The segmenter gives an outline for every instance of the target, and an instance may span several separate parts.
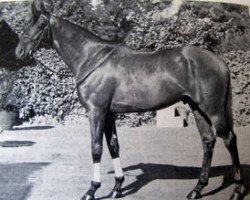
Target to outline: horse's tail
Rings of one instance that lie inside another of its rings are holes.
[[[225,115],[227,123],[227,126],[230,131],[234,130],[233,129],[233,118],[232,101],[232,94],[231,77],[229,72],[228,78],[227,91],[226,95],[225,108]]]

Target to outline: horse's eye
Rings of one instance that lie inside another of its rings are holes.
[[[45,24],[41,22],[38,23],[38,28],[40,29],[44,27]]]
[[[47,21],[47,19],[45,17],[41,16],[40,17],[38,23],[38,28],[42,28],[46,25]]]
[[[45,24],[46,26],[46,21],[44,20],[39,20],[38,25],[39,30],[40,29],[44,28]]]

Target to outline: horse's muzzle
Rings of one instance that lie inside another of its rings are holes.
[[[32,57],[33,52],[32,50],[27,53],[26,53],[24,49],[22,48],[17,47],[15,51],[15,55],[17,60],[26,61],[30,61]]]

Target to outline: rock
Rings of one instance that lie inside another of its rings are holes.
[[[18,35],[13,31],[12,30],[6,22],[5,20],[1,20],[0,23],[0,55],[2,55],[12,50],[16,47],[17,44],[19,39],[18,40]]]
[[[12,71],[15,71],[22,67],[24,63],[20,62],[22,61],[17,61],[15,57],[15,49],[19,41],[19,37],[18,36],[10,27],[5,20],[1,20],[0,23],[0,68],[4,68],[3,67],[7,68]]]

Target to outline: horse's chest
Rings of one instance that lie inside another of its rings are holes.
[[[85,82],[78,87],[78,96],[80,101],[84,106],[85,108],[96,107],[106,108],[109,105],[113,94],[114,88],[116,84],[116,80],[114,77],[110,76],[106,73],[106,74],[101,71],[97,70],[95,73],[91,74],[91,76],[87,78]]]

